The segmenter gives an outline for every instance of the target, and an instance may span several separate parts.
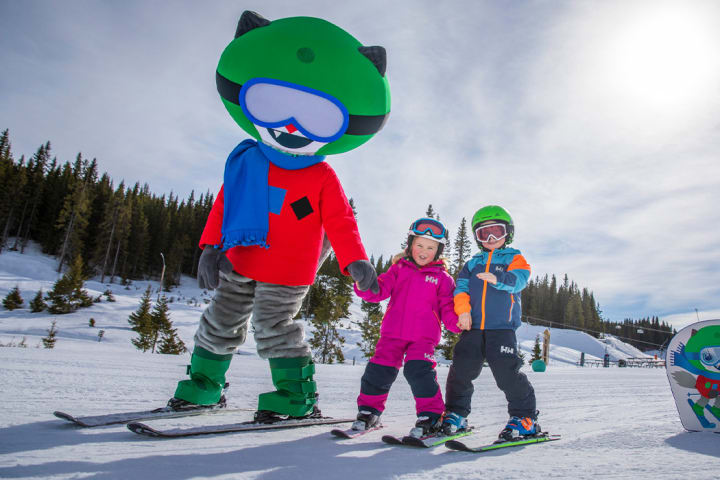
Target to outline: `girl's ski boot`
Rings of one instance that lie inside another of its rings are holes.
[[[410,430],[409,436],[417,438],[423,438],[441,431],[442,420],[442,416],[438,414],[427,414],[425,415],[418,416],[415,427]]]
[[[378,425],[380,416],[376,414],[366,410],[361,410],[358,414],[355,422],[353,422],[351,429],[358,431],[362,431],[370,429]]]

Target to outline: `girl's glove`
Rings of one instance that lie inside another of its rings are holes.
[[[367,260],[359,260],[349,264],[347,268],[350,275],[357,284],[359,290],[363,291],[370,290],[374,293],[379,293],[379,286],[375,269],[371,263]]]
[[[215,289],[219,283],[219,272],[230,273],[233,269],[233,265],[221,250],[207,244],[204,249],[199,260],[197,280],[199,287],[205,289]]]

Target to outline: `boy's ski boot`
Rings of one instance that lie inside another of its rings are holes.
[[[532,417],[519,417],[513,416],[508,421],[504,429],[500,432],[497,443],[518,440],[527,437],[535,436],[541,432],[541,429],[538,423]]]
[[[353,422],[351,429],[357,431],[362,431],[370,429],[378,425],[380,420],[380,416],[370,411],[366,410],[361,410],[358,414],[355,422]]]
[[[467,429],[467,419],[464,417],[452,412],[445,414],[442,424],[442,430],[445,435],[453,435],[459,432],[461,432]]]
[[[440,432],[442,423],[442,416],[439,414],[429,413],[418,416],[415,427],[410,430],[409,436],[417,438],[427,437],[428,436]]]

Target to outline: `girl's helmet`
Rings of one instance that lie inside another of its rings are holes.
[[[406,246],[405,253],[407,256],[411,256],[411,252],[413,240],[416,237],[425,237],[438,242],[438,249],[435,256],[434,261],[439,259],[443,251],[447,240],[446,236],[447,232],[445,226],[438,220],[430,218],[421,218],[411,223],[408,233],[407,248]]]
[[[505,245],[509,245],[513,241],[514,233],[514,225],[511,215],[503,208],[496,205],[489,205],[477,210],[472,219],[472,227],[473,237],[480,248],[483,249],[482,243],[478,239],[476,233],[477,228],[483,223],[489,221],[493,221],[504,224],[506,229]]]

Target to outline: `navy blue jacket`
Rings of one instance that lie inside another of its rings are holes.
[[[508,247],[490,251],[483,251],[473,256],[464,266],[459,275],[454,293],[455,312],[459,315],[470,311],[472,318],[472,328],[481,330],[500,329],[517,329],[521,324],[521,312],[520,291],[526,287],[531,273],[531,268],[519,250]],[[493,285],[489,282],[478,279],[476,275],[487,271],[497,276],[497,284]]]

